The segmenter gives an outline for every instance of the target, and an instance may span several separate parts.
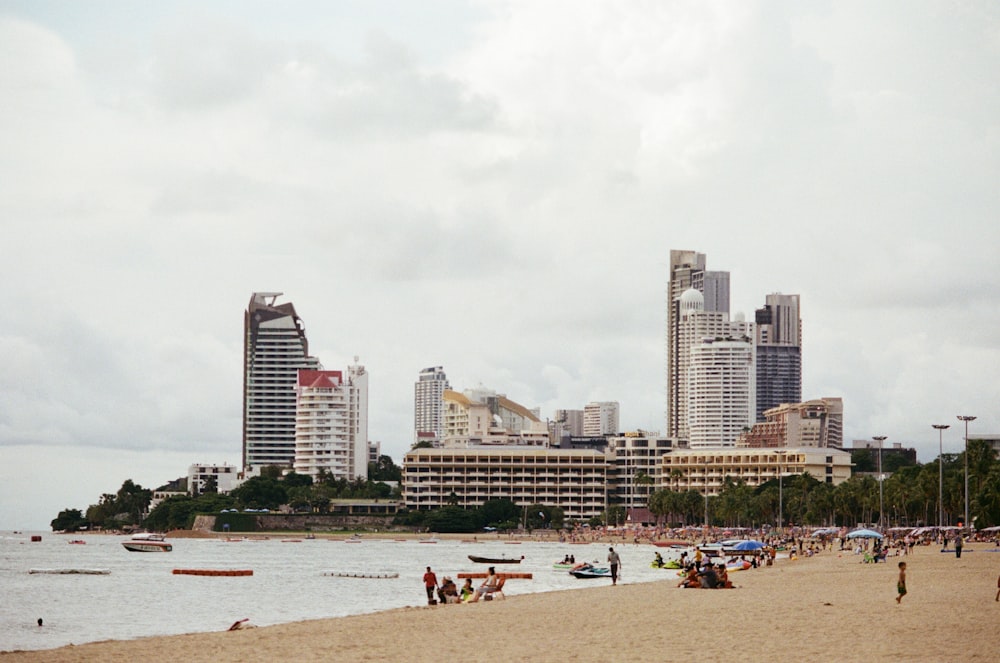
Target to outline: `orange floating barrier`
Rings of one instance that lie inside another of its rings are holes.
[[[495,574],[498,579],[532,579],[533,577],[532,573],[522,572],[513,572],[509,573],[497,573]],[[461,572],[456,575],[460,579],[472,578],[473,579],[489,577],[487,572]]]
[[[239,570],[226,570],[204,569],[173,569],[172,573],[182,575],[211,576],[252,576],[254,571],[249,569]]]

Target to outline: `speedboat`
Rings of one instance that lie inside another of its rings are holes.
[[[164,535],[153,533],[140,533],[132,536],[132,538],[122,542],[123,547],[132,552],[168,552],[172,551],[172,545],[165,541]]]

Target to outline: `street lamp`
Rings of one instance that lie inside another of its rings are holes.
[[[969,519],[969,493],[968,482],[969,478],[968,473],[968,423],[975,420],[977,416],[968,416],[958,415],[957,418],[965,423],[965,451],[964,455],[965,493],[965,502],[964,519],[963,523],[965,527],[970,526]]]
[[[943,520],[943,441],[942,443],[943,430],[950,428],[950,425],[943,425],[935,424],[931,426],[939,431],[939,479],[938,522],[938,526],[941,527],[944,525]]]
[[[887,439],[887,436],[873,436],[873,440],[879,443],[878,465],[879,485],[879,511],[880,509],[878,525],[880,530],[883,530],[883,484],[882,463],[882,450],[884,441]]]
[[[779,476],[779,526],[783,532],[783,469],[781,465],[781,461],[779,460],[778,470]],[[775,452],[782,460],[787,452],[784,450],[780,450]]]

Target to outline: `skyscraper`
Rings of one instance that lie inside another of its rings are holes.
[[[319,369],[319,360],[308,354],[308,343],[303,322],[297,315],[292,303],[274,304],[283,293],[274,292],[254,292],[244,317],[243,426],[242,461],[245,469],[269,465],[292,467],[295,455],[296,387],[299,369]]]
[[[720,338],[705,338],[691,348],[688,372],[688,440],[691,448],[732,447],[741,433],[754,422],[754,345],[751,336]]]
[[[707,272],[705,254],[687,250],[671,250],[667,292],[666,369],[666,436],[677,437],[685,426],[684,414],[687,406],[682,404],[684,391],[683,382],[687,378],[681,370],[680,344],[681,295],[692,288],[702,294],[701,308],[707,312],[729,313],[729,272]]]
[[[444,391],[451,388],[442,366],[424,368],[419,374],[418,379],[414,386],[414,421],[415,441],[428,440],[436,443],[442,439],[443,431]]]
[[[764,412],[785,403],[800,403],[802,396],[802,370],[800,301],[798,295],[784,295],[776,293],[767,295],[764,307],[755,311],[757,358],[757,387],[755,421],[764,421]]]

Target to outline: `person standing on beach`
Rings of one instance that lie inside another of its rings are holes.
[[[896,600],[897,604],[900,604],[902,599],[907,593],[906,584],[906,562],[899,562],[898,566],[899,568],[899,572],[897,584],[897,590],[898,594]]]
[[[620,556],[614,551],[613,547],[609,547],[609,554],[607,560],[609,562],[610,566],[612,581],[613,586],[617,584],[619,565],[620,567]]]
[[[956,535],[954,543],[955,548],[956,558],[960,558],[961,556],[963,544],[963,538],[960,533]]]
[[[428,603],[429,604],[434,604],[434,594],[438,583],[437,579],[430,566],[428,566],[423,577]]]

